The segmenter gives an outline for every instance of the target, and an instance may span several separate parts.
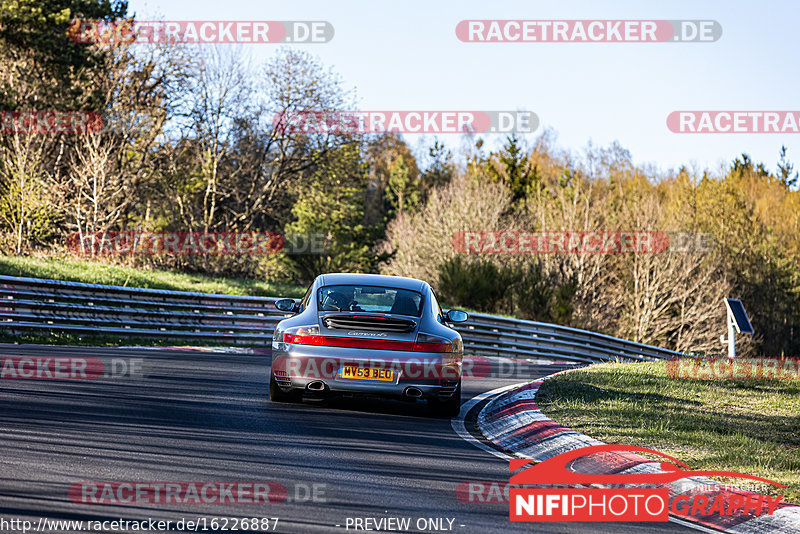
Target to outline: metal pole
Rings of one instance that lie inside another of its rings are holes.
[[[730,311],[727,312],[728,342],[728,358],[735,358],[735,336],[734,319]]]

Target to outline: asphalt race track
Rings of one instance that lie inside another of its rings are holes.
[[[142,368],[131,376],[85,380],[0,380],[0,518],[28,520],[37,525],[42,517],[51,520],[172,520],[205,518],[278,518],[277,532],[364,532],[344,527],[356,518],[409,518],[413,533],[418,520],[442,518],[445,530],[429,528],[422,532],[502,533],[515,532],[689,532],[693,530],[674,524],[591,523],[509,524],[507,503],[464,503],[455,496],[459,481],[508,481],[508,464],[458,437],[448,419],[427,416],[422,405],[370,399],[346,399],[290,405],[270,403],[267,399],[268,355],[113,348],[57,347],[3,344],[2,356],[86,356],[100,358],[107,368],[133,362]],[[281,482],[287,489],[286,501],[272,504],[76,504],[68,496],[71,485],[84,481],[129,482],[212,481]],[[489,390],[556,372],[563,366],[539,364],[528,369],[531,375],[465,380],[462,401]],[[76,529],[50,529],[46,532],[79,532]],[[23,532],[5,527],[2,532]],[[454,520],[450,531],[446,519]]]

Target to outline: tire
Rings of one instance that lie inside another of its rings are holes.
[[[452,396],[444,402],[434,398],[428,400],[430,410],[433,415],[444,416],[450,418],[457,416],[460,412],[461,400],[461,382],[459,381],[456,389]]]
[[[288,392],[283,391],[277,384],[271,372],[270,376],[269,389],[269,399],[273,402],[299,402],[301,399],[302,391],[297,391],[291,390]]]

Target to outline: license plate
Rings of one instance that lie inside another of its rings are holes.
[[[355,366],[342,366],[340,370],[340,378],[345,379],[372,380],[383,381],[393,381],[393,370],[385,368],[375,368]]]

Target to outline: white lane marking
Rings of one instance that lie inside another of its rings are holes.
[[[460,412],[456,418],[451,419],[451,426],[456,433],[463,439],[469,443],[495,456],[504,460],[509,460],[516,457],[505,453],[493,448],[478,440],[466,429],[465,420],[467,413],[477,404],[488,397],[498,395],[504,392],[524,385],[530,383],[530,381],[529,381],[502,387],[477,395],[461,405]],[[692,529],[713,534],[718,534],[723,531],[711,529],[670,515],[669,521]]]

